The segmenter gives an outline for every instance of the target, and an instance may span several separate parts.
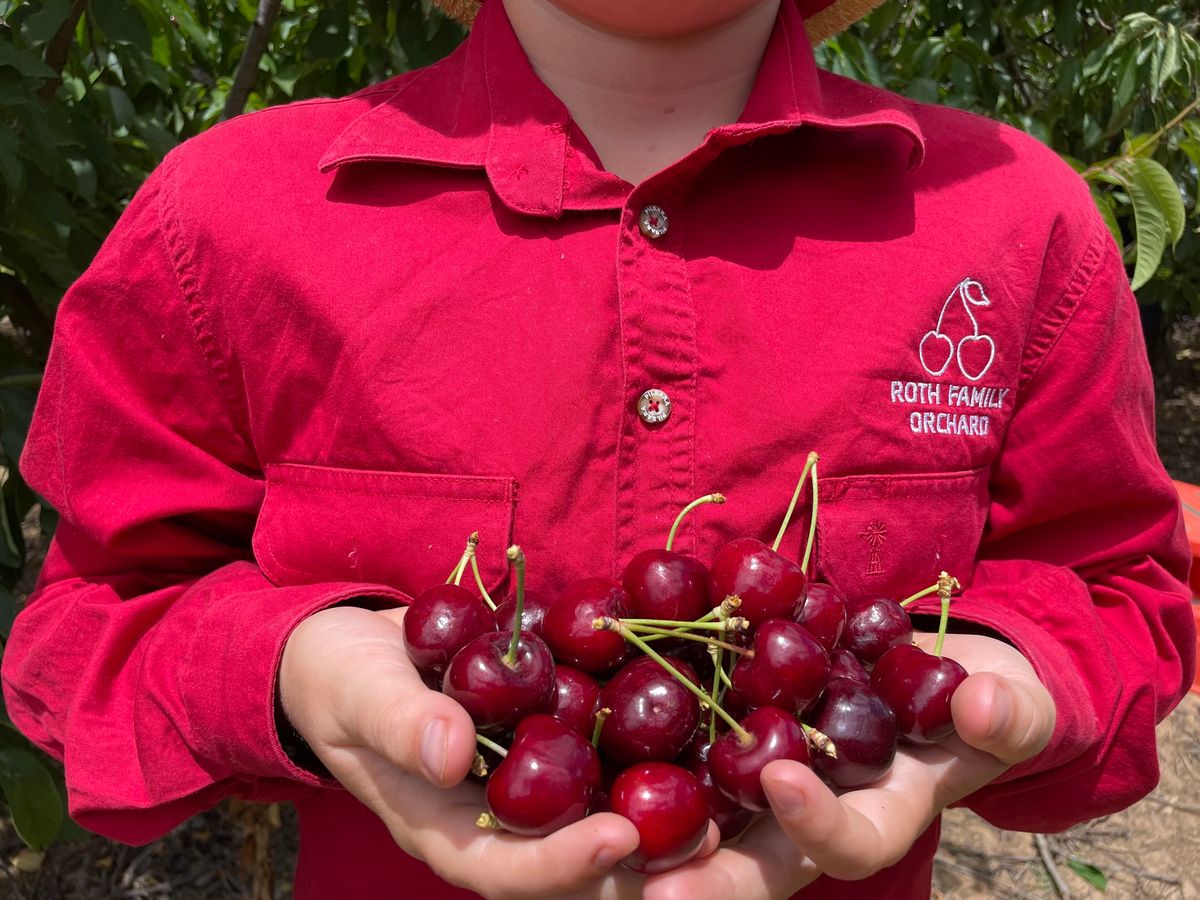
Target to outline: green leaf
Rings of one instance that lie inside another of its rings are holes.
[[[55,71],[45,64],[37,55],[18,48],[7,40],[0,41],[0,67],[7,66],[14,68],[19,74],[25,77],[37,79],[48,79],[56,77]]]
[[[50,40],[66,20],[70,12],[71,6],[71,0],[48,0],[38,10],[30,15],[23,23],[21,27],[21,33],[26,40],[32,43],[41,44]]]
[[[1157,272],[1169,238],[1173,244],[1178,241],[1186,221],[1186,216],[1179,190],[1169,172],[1155,161],[1139,157],[1121,159],[1111,168],[1111,173],[1126,188],[1134,209],[1137,246],[1137,256],[1132,286],[1135,291],[1145,285]]]
[[[1108,878],[1105,873],[1098,868],[1078,858],[1070,857],[1066,861],[1067,866],[1074,872],[1091,885],[1102,892],[1106,892],[1108,884]]]
[[[64,816],[63,803],[50,772],[30,751],[16,747],[0,748],[0,784],[11,813],[14,827],[21,839],[31,848],[43,852],[60,832]]]
[[[114,42],[135,46],[148,54],[151,52],[151,37],[146,24],[137,8],[124,0],[92,0],[91,11],[95,22],[104,33]]]
[[[21,193],[24,182],[23,175],[23,165],[18,153],[20,144],[18,138],[11,128],[5,125],[0,125],[0,177],[3,181],[7,197],[10,202],[15,200]]]
[[[1121,247],[1125,241],[1114,211],[1111,195],[1092,189],[1092,197],[1117,246]]]

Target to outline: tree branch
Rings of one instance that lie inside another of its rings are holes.
[[[75,29],[87,6],[87,0],[74,0],[67,16],[54,35],[46,45],[44,63],[56,72],[56,77],[48,80],[38,89],[38,96],[43,100],[49,100],[53,98],[61,82],[61,74],[66,65],[74,39]]]
[[[282,0],[259,0],[256,17],[250,28],[246,41],[221,118],[228,119],[240,114],[243,110],[257,79],[259,64],[267,46]]]

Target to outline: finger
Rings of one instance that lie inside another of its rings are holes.
[[[394,635],[381,635],[378,643],[360,645],[359,674],[342,694],[336,715],[344,735],[330,742],[337,745],[365,747],[403,771],[422,777],[436,786],[445,787],[459,783],[468,773],[476,753],[475,728],[467,712],[449,697],[426,686],[409,660],[401,642],[397,643]]]
[[[1029,678],[1008,678],[989,672],[981,672],[971,676],[959,686],[951,701],[951,710],[958,734],[967,745],[991,754],[1008,765],[1013,765],[1035,756],[1047,745],[1053,732],[1055,720],[1055,707],[1052,699],[1041,683]]]
[[[525,838],[501,832],[481,832],[469,817],[474,810],[468,810],[468,818],[457,820],[457,827],[425,831],[417,838],[421,854],[434,869],[459,881],[469,888],[490,897],[505,898],[544,897],[566,897],[575,892],[604,887],[603,893],[612,897],[639,897],[641,879],[618,864],[638,846],[637,829],[627,820],[610,812],[593,815],[539,839]],[[464,865],[464,847],[469,865]]]
[[[720,848],[710,856],[697,858],[682,867],[649,878],[645,885],[645,900],[727,900],[735,897],[739,900],[776,900],[786,897],[818,878],[821,872],[794,845],[772,817],[767,816],[752,825],[735,846]]]
[[[802,853],[809,857],[819,869],[834,878],[852,880],[865,878],[899,861],[926,827],[933,814],[933,800],[883,788],[852,792],[839,798],[806,766],[788,761],[774,761],[764,768],[761,780],[779,826]]]

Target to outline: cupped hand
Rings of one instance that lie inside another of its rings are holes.
[[[958,734],[933,746],[902,745],[887,776],[869,787],[836,795],[807,766],[781,760],[766,766],[761,777],[774,814],[758,820],[735,846],[720,849],[681,868],[647,880],[646,900],[717,900],[735,895],[741,900],[783,899],[825,874],[845,880],[863,879],[899,861],[942,809],[990,783],[1010,767],[1039,753],[1049,741],[1055,722],[1054,703],[1025,658],[1009,644],[984,636],[947,634],[943,651],[971,673],[952,697],[952,713]],[[917,634],[917,643],[930,650],[935,638]]]
[[[295,628],[285,647],[279,673],[281,701],[290,720],[335,778],[384,821],[400,848],[424,860],[446,880],[490,897],[640,897],[642,878],[617,865],[638,843],[637,831],[627,819],[611,814],[596,814],[540,840],[480,829],[475,823],[485,804],[482,787],[463,781],[475,756],[475,730],[467,713],[451,699],[426,687],[409,661],[402,638],[403,610],[379,612],[340,606],[314,614]],[[701,852],[712,852],[717,843],[714,832]]]

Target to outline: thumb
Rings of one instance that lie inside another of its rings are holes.
[[[988,671],[970,675],[959,687],[951,700],[951,709],[958,735],[968,745],[988,753],[1010,766],[1033,757],[1046,747],[1053,733],[1056,718],[1053,700],[1036,677],[1008,678]]]

